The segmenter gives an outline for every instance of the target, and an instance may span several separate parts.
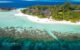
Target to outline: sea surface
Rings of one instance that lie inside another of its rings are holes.
[[[13,0],[15,1],[4,1],[0,2],[0,7],[3,8],[21,8],[30,6],[37,5],[49,5],[62,4],[66,2],[67,1],[60,1],[62,0],[55,2],[57,1],[52,2],[46,1],[47,2],[39,1],[19,1]],[[69,0],[70,3],[75,4],[80,4],[80,2],[70,1]]]
[[[13,11],[6,11],[0,12],[0,27],[21,27],[30,28],[37,29],[35,28],[45,30],[52,36],[54,37],[52,38],[56,38],[54,39],[58,38],[54,36],[55,35],[50,32],[52,31],[63,32],[76,33],[80,33],[80,25],[65,24],[42,24],[33,22],[29,20],[28,20],[26,16],[15,16],[15,14],[19,13],[15,10]],[[10,43],[6,42],[1,42],[0,40],[0,50],[80,50],[79,46],[80,48],[80,41],[76,41],[68,42],[60,41],[63,43],[56,42],[58,41],[52,42],[54,41],[50,42],[46,42],[38,41],[40,42],[35,41],[37,42],[27,40],[25,41],[24,42],[17,45],[11,45]],[[34,1],[36,2],[30,1],[26,1],[28,2],[22,1],[19,2],[15,1],[17,2],[5,3],[0,3],[0,7],[3,8],[7,8],[5,7],[9,8],[7,7],[12,8],[14,8],[19,9],[17,8],[22,8],[35,5],[51,5],[58,4],[62,4],[65,2],[42,2]],[[70,2],[73,4],[80,4],[79,2]],[[3,43],[3,47],[2,45]]]

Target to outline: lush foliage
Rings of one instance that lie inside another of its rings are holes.
[[[51,18],[57,20],[64,20],[74,22],[80,21],[80,5],[73,4],[67,3],[59,5],[57,5],[49,6],[51,5],[43,6],[39,5],[41,6],[34,6],[27,8],[26,8],[20,11],[26,14],[34,15],[39,17],[42,18]]]

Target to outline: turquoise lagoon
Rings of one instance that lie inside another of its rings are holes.
[[[52,31],[63,32],[76,33],[80,33],[80,25],[66,24],[46,24],[36,23],[29,20],[28,20],[26,16],[15,16],[15,14],[17,14],[16,10],[12,11],[2,12],[0,12],[0,27],[21,27],[30,28],[30,27],[34,29],[37,29],[35,28],[40,29],[44,30],[44,29],[48,31]]]

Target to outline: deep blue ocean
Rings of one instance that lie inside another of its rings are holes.
[[[36,1],[19,1],[15,0],[11,2],[0,2],[0,8],[21,8],[30,6],[37,5],[50,5],[61,4],[66,3],[64,1],[60,2],[48,2]],[[80,4],[80,2],[70,2],[73,4]]]

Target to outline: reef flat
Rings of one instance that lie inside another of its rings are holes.
[[[63,32],[65,33],[53,31],[53,34],[59,38],[60,40],[64,40],[73,41],[80,40],[80,33],[73,33]]]
[[[25,28],[20,28],[10,27],[6,27],[4,28],[0,28],[0,38],[10,38],[23,40],[24,39],[30,39],[38,41],[38,40],[49,41],[55,41],[56,39],[49,35],[47,31],[44,29],[39,29],[27,28],[29,29]],[[60,32],[52,31],[52,32],[58,39],[58,40],[62,39],[63,40],[80,40],[80,33],[72,33],[64,32]]]
[[[58,41],[53,38],[48,34],[46,33],[49,33],[45,30],[35,29],[30,28],[26,29],[27,28],[20,28],[10,27],[6,27],[4,28],[0,28],[0,49],[3,50],[7,50],[5,49],[10,50],[40,50],[38,49],[43,50],[65,50],[63,49],[68,50],[68,49],[72,50],[74,49],[75,50],[80,49],[79,47],[80,45],[80,35],[79,37],[80,34],[78,33],[64,33],[53,31],[52,32],[54,35],[58,37]]]
[[[6,37],[10,37],[16,39],[26,39],[39,40],[54,40],[47,32],[46,30],[33,29],[32,28],[26,29],[17,29],[13,27],[9,27],[11,28],[0,28],[0,37],[4,37],[2,38]]]

